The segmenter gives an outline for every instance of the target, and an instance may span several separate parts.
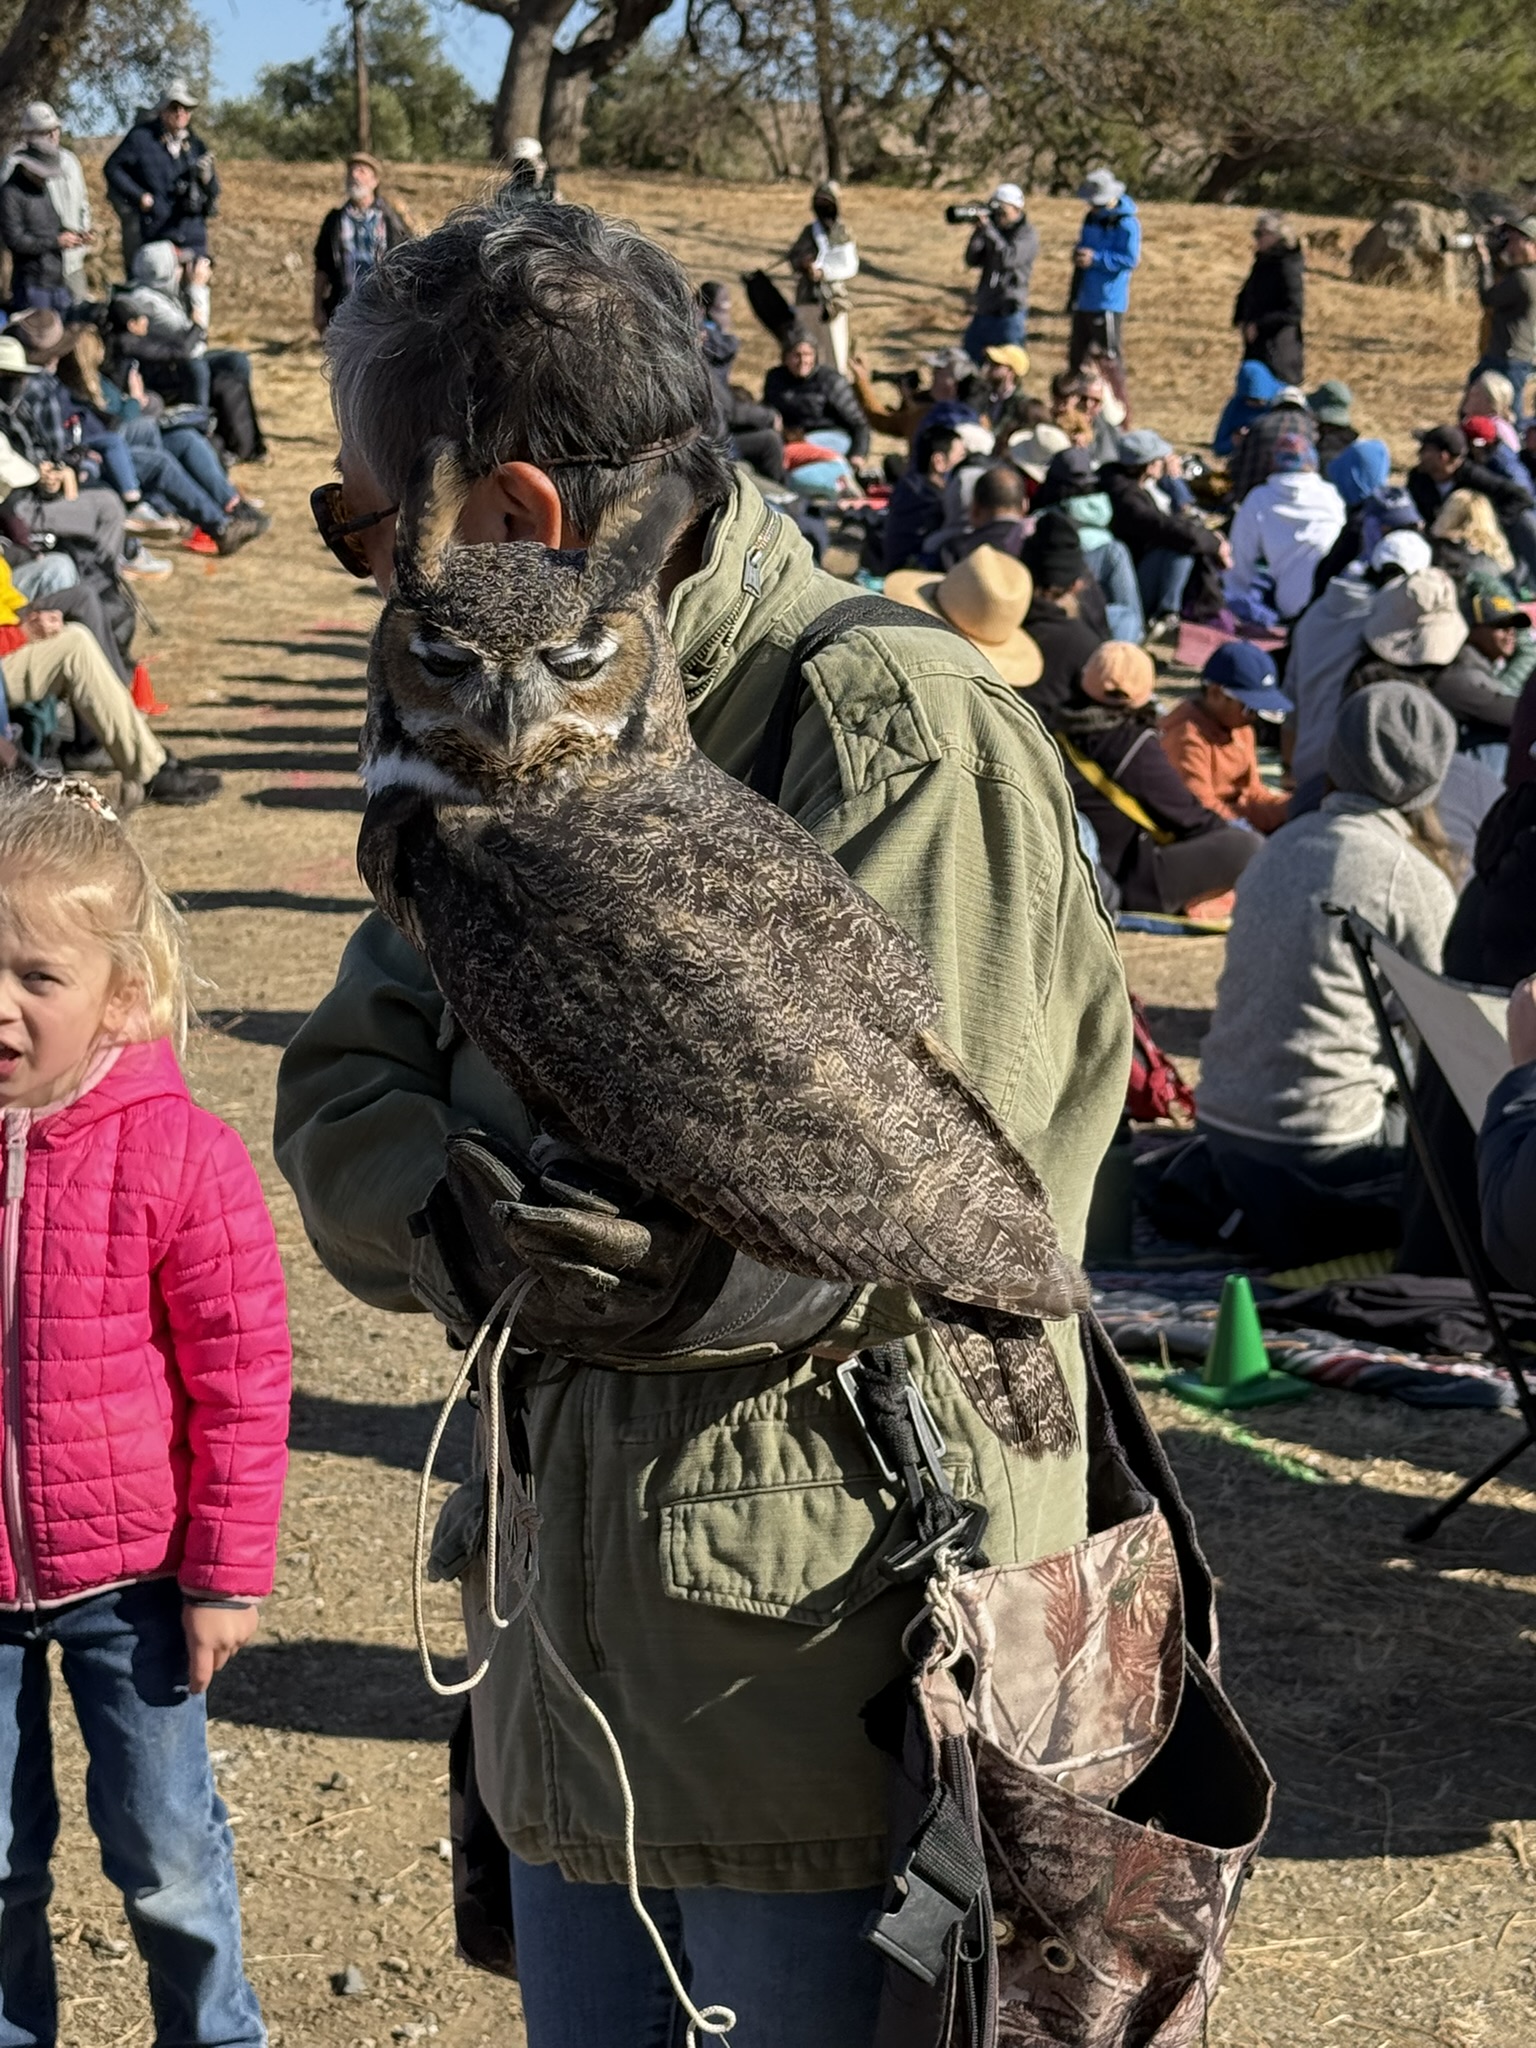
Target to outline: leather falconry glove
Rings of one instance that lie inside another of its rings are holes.
[[[504,1137],[470,1129],[448,1137],[444,1173],[411,1225],[418,1238],[430,1239],[456,1300],[446,1305],[428,1285],[420,1290],[462,1338],[468,1336],[509,1284],[531,1270],[537,1277],[517,1315],[513,1342],[599,1365],[691,1368],[750,1363],[814,1348],[841,1355],[919,1328],[923,1315],[908,1296],[782,1273],[741,1254],[665,1199],[643,1194],[623,1174],[542,1133],[524,1151]]]

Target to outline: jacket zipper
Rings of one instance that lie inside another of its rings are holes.
[[[763,566],[777,514],[769,507],[766,518],[754,537],[744,560],[740,592],[726,618],[689,658],[686,673],[701,678],[722,651],[734,638],[763,588]]]
[[[4,1112],[5,1176],[3,1223],[0,1227],[0,1318],[3,1322],[3,1404],[5,1435],[3,1455],[3,1492],[5,1521],[16,1579],[16,1598],[22,1607],[36,1606],[36,1587],[24,1513],[19,1433],[21,1408],[18,1288],[22,1198],[25,1186],[30,1113],[23,1109]]]

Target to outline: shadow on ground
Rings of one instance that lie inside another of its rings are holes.
[[[333,1736],[358,1737],[405,1743],[446,1743],[460,1711],[462,1702],[439,1699],[426,1688],[414,1648],[343,1641],[308,1640],[285,1642],[258,1640],[231,1662],[215,1682],[209,1701],[213,1717],[224,1722]],[[439,1658],[439,1676],[448,1681],[463,1676],[463,1659]]]
[[[1499,1824],[1536,1815],[1536,1656],[1536,1514],[1474,1502],[1429,1545],[1409,1545],[1401,1531],[1423,1503],[1384,1472],[1379,1483],[1310,1483],[1283,1470],[1250,1440],[1252,1434],[1303,1447],[1330,1439],[1334,1451],[1360,1459],[1398,1457],[1402,1440],[1419,1437],[1419,1465],[1468,1472],[1507,1438],[1505,1423],[1486,1415],[1428,1416],[1323,1397],[1240,1421],[1250,1441],[1178,1426],[1165,1399],[1157,1404],[1163,1439],[1198,1521],[1220,1583],[1224,1679],[1275,1773],[1279,1789],[1268,1855],[1308,1859],[1440,1854],[1484,1843]]]

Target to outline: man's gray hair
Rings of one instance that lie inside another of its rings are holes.
[[[524,460],[552,474],[570,525],[590,537],[603,515],[664,473],[685,480],[701,513],[725,501],[733,479],[712,378],[702,355],[695,298],[679,264],[631,224],[606,220],[590,209],[518,193],[510,185],[486,202],[461,209],[430,234],[393,249],[343,302],[326,334],[333,403],[344,446],[358,454],[388,497],[401,499],[418,453],[443,435],[457,443],[477,477],[510,460]]]

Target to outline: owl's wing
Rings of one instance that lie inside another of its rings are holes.
[[[584,1142],[766,1264],[855,1283],[884,1282],[1012,1313],[1070,1315],[1080,1302],[1080,1279],[1058,1246],[1043,1186],[934,1034],[941,1006],[925,963],[910,940],[801,829],[721,775],[681,772],[561,807],[493,813],[450,809],[398,838],[395,888],[416,903],[424,953],[457,1018],[512,1086],[557,1102]]]

